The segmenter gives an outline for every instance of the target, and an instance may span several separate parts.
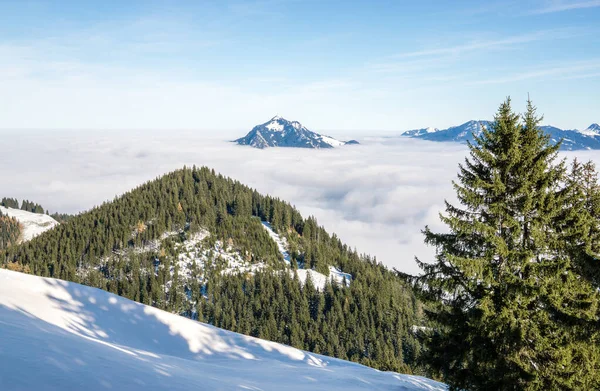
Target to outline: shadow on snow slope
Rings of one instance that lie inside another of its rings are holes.
[[[377,371],[361,365],[305,352],[291,347],[246,336],[216,328],[125,299],[100,290],[62,281],[37,277],[0,269],[0,389],[7,391],[36,389],[53,390],[84,389],[88,391],[118,389],[137,390],[301,390],[305,389],[348,390],[356,389],[375,390],[446,390],[444,385],[424,378]]]

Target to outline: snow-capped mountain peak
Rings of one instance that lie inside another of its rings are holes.
[[[298,121],[290,121],[278,115],[276,115],[267,122],[256,126],[244,137],[234,141],[241,145],[248,145],[262,149],[269,147],[289,147],[312,148],[331,148],[348,144],[359,144],[354,140],[347,142],[338,140],[334,138],[316,133],[311,131],[305,127]]]
[[[585,129],[580,131],[580,133],[581,133],[588,136],[600,136],[600,125],[596,123],[594,123],[589,126],[589,127]]]

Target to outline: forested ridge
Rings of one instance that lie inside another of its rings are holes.
[[[219,327],[291,345],[306,350],[360,362],[380,369],[407,372],[420,372],[416,362],[422,348],[411,330],[422,323],[421,306],[408,284],[370,257],[358,254],[336,237],[328,234],[313,218],[304,219],[294,207],[276,198],[262,195],[237,181],[221,176],[206,167],[177,170],[147,183],[125,194],[66,221],[59,226],[19,246],[13,246],[0,253],[2,263],[14,269],[27,268],[37,275],[64,279],[100,288],[146,304],[208,322]],[[301,267],[327,274],[331,265],[352,275],[350,287],[329,283],[320,291],[309,280],[303,285],[290,269]],[[217,246],[223,246],[249,264],[265,266],[253,272],[224,273],[221,258],[212,255]],[[193,262],[189,270],[180,270],[180,259],[186,251],[183,246],[198,234],[206,231],[210,234],[197,245],[208,251],[203,262]],[[291,257],[290,267],[285,262],[275,243],[261,224],[261,220],[270,222],[274,230],[287,240]]]

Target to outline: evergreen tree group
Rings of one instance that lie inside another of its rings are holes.
[[[426,347],[422,360],[454,390],[591,390],[600,388],[599,257],[600,192],[593,164],[575,162],[570,172],[563,162],[556,159],[560,144],[554,146],[539,128],[540,119],[530,101],[523,116],[514,113],[509,98],[500,106],[490,130],[486,129],[469,144],[470,156],[459,167],[458,181],[454,184],[460,207],[446,202],[446,213],[440,217],[450,230],[445,233],[435,233],[425,228],[425,242],[437,248],[435,263],[419,262],[423,274],[412,280],[427,303],[426,314],[434,326],[420,334]]]
[[[11,198],[3,197],[1,201],[0,200],[0,205],[9,208],[15,209],[19,209],[30,212],[35,213],[42,214],[46,213],[43,207],[36,203],[32,202],[28,200],[23,200],[19,208],[19,201],[15,198]]]
[[[5,215],[0,210],[0,250],[8,248],[8,247],[17,243],[20,237],[21,232],[21,228],[19,222],[15,218]]]
[[[21,206],[21,210],[22,210],[34,213],[43,214],[45,213],[44,208],[40,205],[36,203],[32,202],[28,200],[23,200]]]
[[[13,198],[11,198],[3,197],[0,203],[0,205],[8,208],[19,209],[19,203],[17,199]]]

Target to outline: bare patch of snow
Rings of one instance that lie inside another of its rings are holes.
[[[326,143],[334,147],[341,146],[345,144],[344,142],[338,140],[328,136],[321,136],[321,140]]]
[[[176,245],[176,249],[179,253],[177,262],[179,267],[179,274],[187,278],[191,278],[194,265],[201,270],[205,270],[209,263],[220,262],[223,266],[222,274],[247,273],[254,273],[265,268],[267,265],[261,262],[251,263],[243,258],[243,256],[230,247],[225,245],[220,241],[216,241],[213,247],[207,247],[203,242],[210,234],[207,230],[203,230],[193,235],[182,243]]]
[[[275,242],[286,263],[289,265],[291,261],[291,257],[288,250],[287,251],[288,246],[286,238],[281,236],[274,232],[270,223],[265,221],[261,221],[262,224],[269,234],[269,235]]]
[[[309,276],[313,284],[317,290],[324,290],[325,286],[327,282],[332,282],[338,285],[343,286],[349,287],[351,282],[352,278],[350,274],[341,272],[334,267],[330,266],[330,271],[328,276],[311,269],[301,269],[295,270],[301,283],[304,285],[306,281]]]
[[[272,120],[264,126],[271,131],[283,131],[284,127],[284,126],[275,120]]]

